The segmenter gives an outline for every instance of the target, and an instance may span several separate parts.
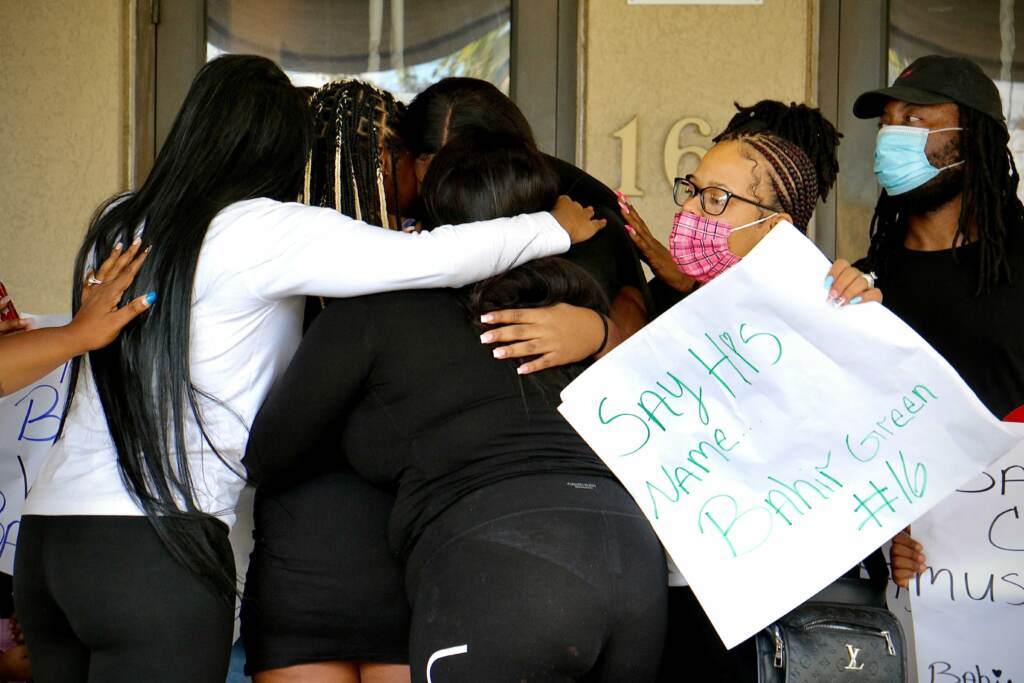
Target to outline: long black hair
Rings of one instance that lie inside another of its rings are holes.
[[[828,119],[816,108],[792,102],[788,105],[778,100],[762,100],[748,107],[734,103],[737,112],[719,135],[714,138],[714,142],[762,133],[776,135],[793,143],[802,150],[811,162],[816,172],[819,197],[825,201],[837,178],[839,170],[837,151],[842,135]]]
[[[315,141],[304,185],[305,202],[313,205],[332,208],[358,220],[388,228],[388,212],[401,219],[400,206],[386,207],[382,161],[379,146],[390,149],[393,164],[403,145],[396,131],[404,111],[404,105],[387,92],[361,81],[349,80],[328,83],[315,92],[310,102],[314,117]],[[394,197],[398,198],[397,177],[392,173]]]
[[[558,197],[559,178],[541,154],[517,136],[508,134],[492,134],[482,129],[466,130],[447,144],[438,152],[424,178],[421,190],[425,212],[421,222],[426,229],[446,224],[457,224],[552,209]]]
[[[516,137],[531,147],[536,148],[533,132],[527,120],[515,103],[491,83],[480,79],[465,77],[449,77],[439,81],[418,94],[410,103],[399,129],[400,135],[414,157],[438,153],[447,142],[468,131],[480,130]]]
[[[957,229],[953,242],[954,249],[976,243],[981,255],[975,293],[984,294],[1001,282],[1009,282],[1012,276],[1011,267],[1007,257],[1007,244],[1010,239],[1022,239],[1021,231],[1024,226],[1024,207],[1016,194],[1020,177],[1008,146],[1009,134],[1005,125],[967,106],[959,105],[959,159],[964,162],[957,172],[962,178],[962,200]],[[887,271],[888,256],[903,245],[908,226],[907,202],[898,197],[891,197],[883,190],[877,202],[871,223],[868,262],[881,276]],[[971,235],[971,226],[976,226],[976,236]]]
[[[77,256],[74,283],[81,283],[91,261],[110,252],[117,241],[128,245],[141,227],[143,242],[152,249],[134,285],[125,293],[126,301],[149,289],[159,292],[159,302],[146,316],[131,323],[111,345],[89,354],[89,362],[117,455],[122,480],[175,560],[212,584],[227,601],[235,594],[235,577],[216,522],[198,508],[187,456],[186,420],[190,414],[200,427],[204,445],[225,461],[204,426],[201,407],[218,401],[192,384],[189,361],[191,306],[198,259],[210,222],[222,209],[239,200],[263,197],[290,202],[299,196],[312,130],[308,103],[274,62],[261,57],[229,54],[209,62],[197,74],[147,180],[136,192],[109,200],[97,211]],[[68,408],[73,397],[80,367],[77,359],[73,366]],[[81,306],[80,287],[73,289],[73,311]]]
[[[423,182],[424,227],[484,220],[552,209],[557,199],[560,179],[544,157],[528,142],[513,134],[493,134],[480,129],[467,129],[442,147],[432,162]],[[607,315],[609,306],[605,294],[592,275],[582,268],[562,258],[549,257],[535,260],[463,289],[461,295],[470,319],[481,328],[480,317],[484,313],[513,308],[537,308],[563,303],[590,308]],[[579,367],[553,368],[538,375],[537,379],[560,388],[578,372]]]

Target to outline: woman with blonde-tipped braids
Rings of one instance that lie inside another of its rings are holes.
[[[416,196],[415,176],[409,154],[394,131],[405,107],[389,93],[364,82],[352,80],[327,83],[311,97],[316,137],[306,176],[304,194],[306,203],[329,207],[369,223],[388,228],[401,227],[400,223]]]
[[[303,188],[303,201],[314,206],[332,208],[343,214],[386,229],[402,229],[417,195],[417,184],[411,157],[395,130],[406,107],[390,93],[362,80],[331,81],[313,92],[310,98],[315,134],[312,153],[307,162]],[[321,297],[307,300],[304,328],[308,327],[325,304]]]
[[[403,585],[403,568],[388,547],[387,525],[393,504],[393,493],[376,487],[351,471],[340,451],[340,439],[328,433],[309,458],[310,470],[301,481],[260,482],[255,503],[255,545],[248,574],[241,617],[248,671],[257,683],[296,681],[386,683],[408,681],[409,612]],[[385,229],[399,229],[417,193],[411,158],[393,131],[404,108],[392,95],[367,83],[353,80],[327,83],[311,97],[315,137],[304,180],[303,201],[314,206],[327,207]],[[327,305],[323,298],[311,297],[306,304],[306,325]]]

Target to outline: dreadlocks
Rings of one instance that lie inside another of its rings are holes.
[[[763,100],[747,108],[734,102],[738,113],[733,116],[724,130],[714,138],[714,143],[760,133],[771,134],[792,142],[803,151],[815,170],[818,190],[821,200],[825,201],[836,180],[839,170],[837,150],[842,134],[821,114],[820,110],[792,102],[788,105],[776,100]]]
[[[395,151],[402,145],[394,131],[405,107],[390,94],[364,82],[354,80],[328,83],[318,90],[311,99],[316,137],[307,167],[303,195],[306,204],[332,208],[364,222],[389,227],[380,148],[382,144]]]
[[[1009,133],[1003,124],[969,107],[958,105],[960,121],[959,149],[962,165],[962,203],[953,245],[956,250],[976,241],[981,253],[976,294],[986,293],[1002,280],[1009,282],[1012,274],[1006,254],[1007,241],[1024,227],[1024,209],[1016,193],[1020,177],[1008,147]],[[868,261],[879,274],[884,274],[889,256],[904,243],[909,217],[906,204],[882,191],[871,222]],[[976,235],[971,234],[972,225],[976,230]]]

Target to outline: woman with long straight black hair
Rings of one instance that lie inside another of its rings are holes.
[[[301,193],[312,133],[308,103],[277,66],[260,56],[225,56],[206,64],[197,75],[148,179],[137,191],[106,203],[92,222],[78,256],[74,281],[80,284],[94,256],[139,239],[151,252],[126,298],[156,290],[160,302],[109,346],[75,364],[62,432],[25,504],[16,563],[15,598],[38,683],[173,681],[221,683],[226,674],[231,638],[235,575],[227,534],[245,478],[240,463],[250,424],[261,401],[299,343],[304,294],[343,297],[404,288],[458,286],[502,271],[522,261],[566,250],[571,238],[585,238],[599,227],[588,211],[566,200],[552,211],[476,226],[447,227],[426,236],[382,230],[333,212],[292,202]],[[82,294],[76,288],[73,307],[77,310]]]

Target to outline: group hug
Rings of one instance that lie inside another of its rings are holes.
[[[666,553],[637,503],[557,410],[560,391],[586,368],[698,288],[738,263],[781,222],[805,232],[837,181],[840,133],[816,108],[770,100],[740,107],[692,173],[674,180],[675,216],[641,216],[627,198],[571,164],[540,152],[522,111],[492,83],[470,78],[443,78],[404,104],[376,86],[353,80],[300,89],[268,58],[225,54],[201,68],[144,183],[99,205],[74,261],[73,321],[62,328],[31,329],[19,319],[0,323],[0,395],[11,394],[72,358],[61,432],[26,498],[13,576],[15,609],[37,683],[223,683],[227,675],[238,601],[246,673],[257,683],[417,683],[758,681],[752,640],[726,651],[686,581],[670,581]],[[863,261],[834,261],[819,294],[836,306],[885,305],[929,341],[999,419],[1024,403],[1024,215],[999,92],[980,68],[965,59],[931,56],[916,61],[889,87],[865,93],[853,105],[857,117],[879,121],[874,170],[881,188]],[[907,529],[849,573],[873,573],[904,586],[927,566],[924,550]],[[245,485],[255,486],[254,545],[246,575],[238,577],[228,536]],[[667,245],[647,225],[672,225]]]

